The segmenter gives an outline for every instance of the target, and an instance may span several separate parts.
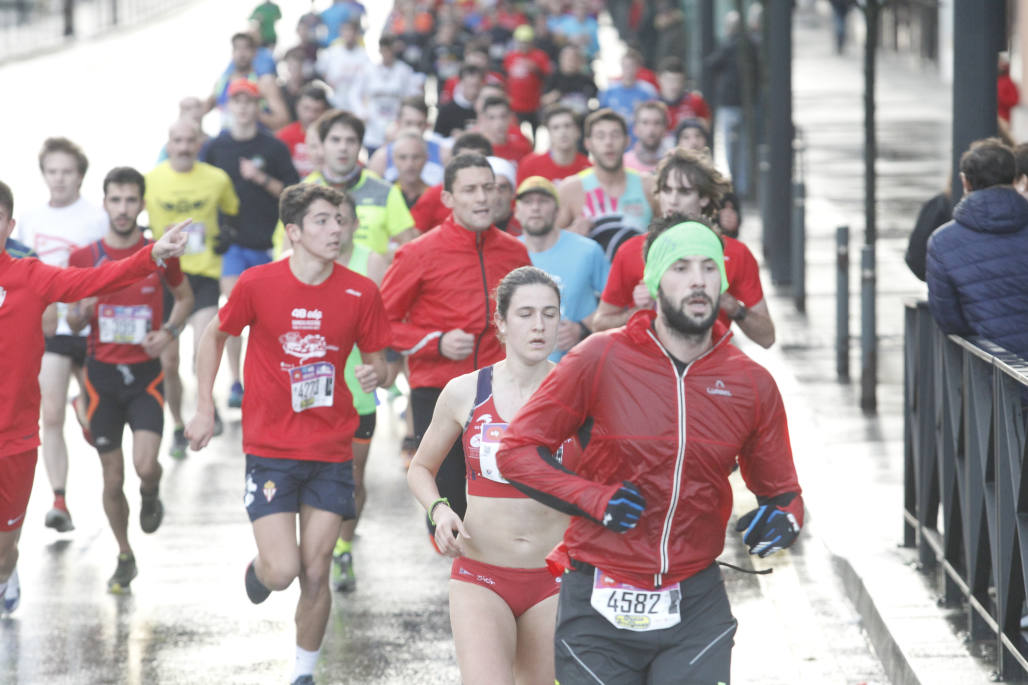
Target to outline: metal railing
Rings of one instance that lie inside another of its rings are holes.
[[[1025,437],[1028,388],[1028,363],[985,339],[945,335],[936,325],[925,302],[909,302],[905,310],[904,453],[904,545],[917,548],[922,569],[935,574],[944,602],[966,607],[966,629],[971,640],[996,640],[997,679],[1022,681],[1028,678],[1028,644],[1021,630],[1028,577],[1028,462]]]
[[[55,49],[73,40],[93,37],[119,27],[132,26],[152,19],[166,12],[189,4],[197,0],[0,0],[0,63]]]

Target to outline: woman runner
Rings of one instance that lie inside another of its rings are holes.
[[[554,364],[547,360],[556,343],[560,313],[559,288],[545,272],[533,267],[521,267],[509,273],[497,286],[495,323],[506,348],[506,358],[494,365],[454,378],[443,389],[429,426],[408,472],[408,485],[436,525],[434,542],[441,553],[454,557],[449,590],[451,626],[464,685],[484,683],[508,685],[549,684],[554,682],[553,638],[559,583],[543,564],[546,554],[560,541],[569,518],[530,499],[502,479],[495,465],[495,455],[507,424],[538,387]],[[467,510],[463,521],[439,495],[434,475],[457,437],[462,437],[467,465]],[[562,449],[566,458],[579,448],[570,440]]]

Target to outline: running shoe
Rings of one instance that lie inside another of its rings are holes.
[[[418,441],[413,435],[408,435],[403,438],[401,445],[401,449],[402,467],[405,472],[409,470],[410,465],[419,445]]]
[[[95,446],[93,436],[88,425],[88,421],[83,418],[83,412],[80,412],[80,406],[83,402],[82,397],[77,395],[69,401],[76,419],[80,426],[85,441],[91,446]]]
[[[186,452],[189,443],[184,434],[184,427],[178,427],[174,429],[172,443],[168,454],[173,458],[178,459],[184,459],[186,456]]]
[[[243,387],[240,382],[237,381],[232,384],[230,391],[228,402],[228,406],[231,408],[241,408],[242,404],[242,400],[244,392]]]
[[[163,519],[164,509],[162,502],[156,494],[149,496],[143,494],[141,498],[140,521],[140,525],[143,532],[149,534],[154,533],[160,526]]]
[[[45,526],[54,529],[58,532],[64,533],[74,530],[74,526],[64,498],[63,496],[55,496],[53,507],[46,515],[45,520]]]
[[[212,437],[216,437],[222,435],[224,431],[224,425],[220,416],[220,415],[215,408],[214,417],[214,425]]]
[[[336,551],[333,555],[333,560],[331,572],[331,579],[332,585],[336,591],[346,593],[355,591],[356,583],[352,553],[349,551],[339,551],[342,540],[338,540],[337,543]]]
[[[316,685],[312,675],[307,674],[299,676],[293,681],[292,685]]]
[[[246,569],[244,579],[246,592],[251,602],[255,604],[259,604],[266,600],[271,593],[271,590],[264,586],[257,577],[254,566],[255,559],[248,564]]]
[[[12,613],[19,606],[21,594],[17,568],[15,568],[8,580],[3,596],[3,608],[6,613]]]
[[[126,554],[119,554],[117,560],[117,566],[115,572],[108,581],[108,591],[114,594],[121,594],[129,592],[129,586],[131,582],[137,575],[138,571],[134,557],[131,553]]]

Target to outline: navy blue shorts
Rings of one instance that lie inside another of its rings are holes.
[[[247,454],[244,503],[251,522],[266,515],[285,512],[298,514],[301,504],[340,515],[344,520],[353,519],[356,515],[352,461],[341,462],[328,462],[273,458],[268,458]]]
[[[222,276],[237,276],[250,267],[266,264],[272,261],[270,250],[259,250],[232,244],[222,257]]]

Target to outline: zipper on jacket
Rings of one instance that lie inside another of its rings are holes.
[[[680,494],[687,434],[686,435],[685,377],[694,363],[714,350],[717,345],[715,345],[688,364],[680,374],[670,354],[659,341],[652,330],[647,330],[647,334],[652,338],[657,346],[667,359],[675,376],[678,410],[678,447],[676,457],[670,504],[666,513],[661,534],[659,550],[660,554],[660,570],[654,577],[654,587],[661,587],[663,576],[668,572],[670,563],[668,547],[673,519],[675,515]]]
[[[489,292],[485,266],[484,263],[484,237],[480,234],[476,236],[476,245],[478,253],[481,271],[483,288],[485,297],[485,327],[480,335],[476,337],[473,360],[473,368],[479,369],[478,356],[480,344],[489,327]]]

